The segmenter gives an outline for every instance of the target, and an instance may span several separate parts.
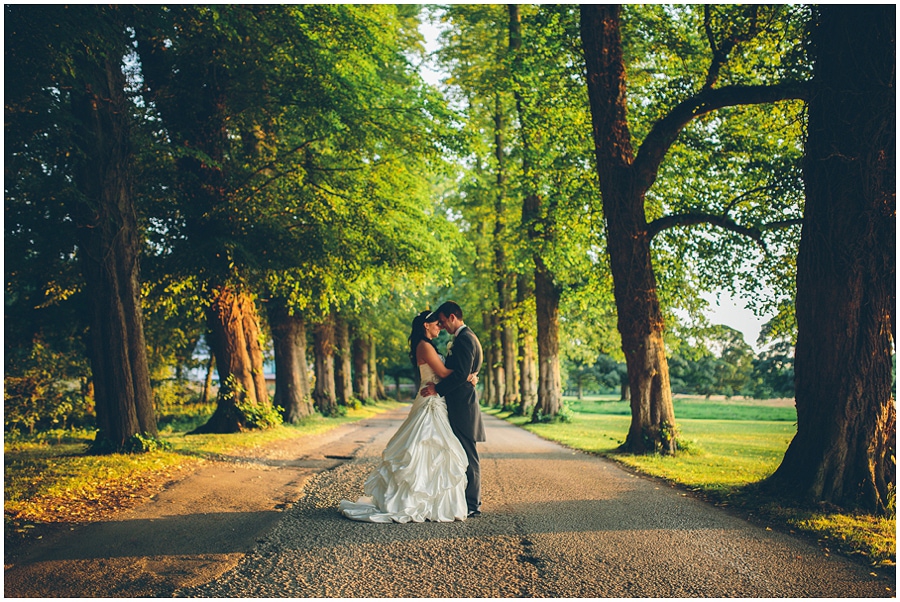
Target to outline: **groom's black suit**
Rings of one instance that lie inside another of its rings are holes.
[[[456,332],[445,366],[454,371],[435,386],[435,391],[446,399],[450,426],[462,445],[468,458],[466,498],[469,512],[478,511],[481,505],[480,484],[480,465],[475,443],[485,441],[485,435],[476,388],[467,380],[470,374],[479,372],[483,359],[483,353],[479,340],[468,327],[462,327]]]

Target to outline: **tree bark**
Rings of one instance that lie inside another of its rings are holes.
[[[335,392],[338,403],[345,406],[351,405],[353,398],[352,359],[351,355],[349,325],[343,317],[337,315],[335,319]]]
[[[278,298],[271,298],[268,304],[268,317],[273,336],[276,385],[273,404],[282,408],[284,422],[294,424],[311,415],[313,411],[306,355],[307,340],[305,319],[298,313],[291,314],[284,301]]]
[[[503,355],[502,327],[497,310],[495,309],[491,315],[491,325],[490,350],[488,354],[491,361],[490,365],[492,373],[492,391],[494,395],[490,400],[490,405],[496,407],[502,407],[504,394],[506,390],[505,373],[504,368]]]
[[[217,408],[206,424],[196,429],[191,433],[234,433],[253,426],[238,406],[244,405],[271,406],[263,371],[263,357],[260,341],[261,336],[258,317],[253,299],[249,294],[229,286],[221,286],[213,290],[211,303],[207,311],[207,321],[210,334],[209,345],[214,355],[220,383],[217,401]]]
[[[533,327],[523,325],[534,323],[529,310],[529,314],[522,317],[519,329],[519,385],[520,403],[516,410],[519,415],[525,415],[535,405],[537,396],[536,361],[536,345]],[[534,288],[529,277],[525,275],[519,275],[517,285],[517,305],[521,313],[523,307],[529,306],[529,300],[534,297]]]
[[[378,376],[378,361],[377,348],[375,342],[375,334],[369,334],[365,339],[365,343],[369,350],[368,354],[369,366],[368,372],[369,386],[369,394],[374,399],[386,399],[387,397],[384,392],[384,386]]]
[[[481,381],[483,388],[482,402],[486,405],[493,405],[493,401],[495,397],[495,390],[496,388],[494,378],[492,341],[488,341],[488,344],[483,347],[484,360],[483,364],[484,366],[483,371],[484,377]],[[482,326],[484,332],[492,332],[492,324],[489,311],[482,311]]]
[[[333,316],[329,314],[321,323],[315,325],[313,331],[316,381],[313,396],[316,409],[324,415],[329,416],[334,415],[337,409],[337,403],[334,364],[334,343],[335,333]]]
[[[892,386],[892,356],[895,333],[895,161],[895,5],[847,6],[820,5],[812,37],[815,60],[812,95],[809,102],[807,147],[804,168],[806,203],[797,268],[796,310],[798,330],[795,358],[797,431],[780,466],[766,484],[769,489],[802,501],[825,502],[885,513],[895,482],[895,446],[896,412]]]
[[[129,126],[130,109],[124,92],[125,78],[121,68],[122,55],[113,53],[97,60],[76,56],[76,68],[80,86],[72,91],[72,112],[76,122],[77,142],[82,159],[75,172],[76,184],[85,201],[76,213],[82,266],[91,303],[90,338],[90,358],[94,384],[98,430],[95,450],[121,451],[132,436],[140,433],[157,436],[157,428],[151,388],[140,299],[139,258],[141,243],[134,204],[132,175],[133,171]]]
[[[367,336],[356,332],[352,339],[352,358],[354,378],[354,384],[353,389],[356,397],[364,402],[374,398],[370,391],[370,383],[368,363],[369,363],[369,350]]]
[[[676,449],[674,412],[663,338],[663,325],[650,251],[650,240],[644,206],[644,195],[653,179],[637,179],[644,174],[635,170],[631,139],[626,117],[625,70],[620,32],[620,5],[581,5],[581,32],[585,58],[598,173],[607,232],[607,241],[618,313],[618,325],[628,368],[631,397],[632,420],[628,435],[621,449],[633,453],[659,452],[673,454]]]
[[[540,257],[536,257],[535,282],[535,295],[538,337],[537,335],[539,372],[537,402],[532,416],[534,421],[547,416],[556,416],[562,407],[562,391],[559,364],[559,311],[560,291]]]
[[[204,384],[201,395],[201,403],[204,405],[209,403],[212,388],[213,374],[215,363],[215,356],[210,349],[210,355],[207,361],[206,371],[206,375],[204,380]]]

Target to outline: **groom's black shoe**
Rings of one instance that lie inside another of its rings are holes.
[[[481,516],[482,512],[478,510],[474,510],[470,512],[469,512],[467,516],[468,518],[479,517]]]

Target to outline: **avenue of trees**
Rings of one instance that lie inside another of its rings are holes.
[[[202,394],[216,410],[195,432],[233,432],[323,414],[385,395],[385,383],[412,375],[405,350],[410,319],[419,311],[452,297],[483,342],[482,401],[542,421],[560,414],[563,391],[614,390],[630,401],[632,418],[622,452],[674,454],[679,446],[673,393],[797,397],[798,433],[768,487],[795,498],[885,510],[894,489],[895,126],[893,6],[703,5],[379,5],[101,5],[5,6],[5,428],[27,430],[88,419],[97,430],[95,451],[123,451],[157,435],[157,414],[190,369],[206,375]],[[771,315],[758,356],[735,330],[704,323],[702,293],[714,289],[745,297],[758,313]],[[440,88],[425,83],[418,67],[427,59],[419,26],[428,17],[440,25],[439,48],[430,58],[445,76]],[[264,378],[265,360],[275,364],[274,396]]]

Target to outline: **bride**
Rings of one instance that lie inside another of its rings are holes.
[[[382,454],[382,462],[368,477],[364,485],[365,496],[354,503],[343,499],[339,507],[343,515],[354,520],[381,523],[396,522],[400,523],[429,521],[446,522],[466,519],[467,505],[465,497],[467,458],[461,444],[453,433],[449,424],[445,399],[437,395],[423,397],[419,392],[407,417],[390,440]],[[446,368],[432,341],[440,332],[436,316],[425,310],[414,318],[409,338],[411,362],[418,368],[420,383],[438,383],[452,372]],[[470,380],[477,383],[477,376],[471,375]]]

